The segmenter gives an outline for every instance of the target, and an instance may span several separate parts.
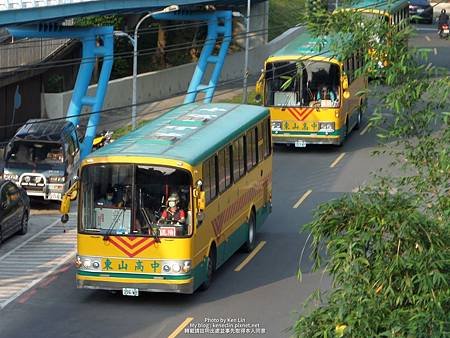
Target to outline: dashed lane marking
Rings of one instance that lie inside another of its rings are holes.
[[[334,168],[345,155],[347,153],[343,152],[345,153],[340,154],[336,160],[330,165],[330,168]]]
[[[253,258],[263,247],[266,243],[265,241],[261,241],[253,250],[244,260],[243,262],[236,267],[234,271],[237,272],[241,271]]]
[[[59,221],[55,221],[7,253],[0,257],[0,310],[19,297],[26,293],[26,295],[20,299],[22,303],[29,299],[35,292],[25,293],[53,273],[74,256],[75,252],[76,236],[76,226],[69,227],[63,226]],[[47,284],[54,280],[51,276]]]
[[[169,338],[174,338],[179,335],[182,331],[194,318],[193,317],[189,317],[185,319],[168,337]]]
[[[429,36],[427,35],[424,36],[426,40],[430,42],[431,40]]]
[[[371,123],[368,123],[366,126],[360,133],[361,136],[365,134],[367,132],[371,125]]]
[[[301,203],[303,203],[306,198],[312,193],[312,190],[309,190],[303,194],[298,201],[294,204],[293,208],[295,208],[295,209],[299,207]]]
[[[439,54],[438,53],[436,46],[433,50],[434,54],[435,55]]]

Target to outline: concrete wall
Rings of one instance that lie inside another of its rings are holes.
[[[164,70],[146,73],[138,75],[137,83],[138,87],[138,103],[149,101],[155,101],[186,92],[194,71],[195,67],[194,63],[169,68]],[[283,46],[299,34],[302,28],[292,28],[277,38],[266,44],[250,49],[249,54],[249,69],[250,75],[258,75],[262,69],[264,61],[269,55]],[[103,109],[115,108],[130,105],[132,93],[132,77],[127,77],[110,81],[104,104]],[[43,94],[43,117],[53,118],[65,116],[71,97],[72,91],[53,94]],[[221,74],[220,82],[231,80],[235,80],[236,87],[240,86],[244,70],[244,52],[238,52],[228,56]],[[96,89],[96,85],[89,88],[89,95],[93,95]],[[138,111],[144,106],[139,106]]]

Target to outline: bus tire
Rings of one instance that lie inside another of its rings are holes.
[[[362,102],[358,109],[357,121],[355,125],[355,130],[359,130],[362,122],[363,109],[362,104]]]
[[[214,245],[212,246],[211,246],[209,254],[207,258],[207,275],[205,280],[200,287],[201,291],[205,291],[206,290],[210,287],[216,267],[216,250]]]
[[[29,221],[28,213],[26,212],[23,213],[21,224],[21,228],[19,232],[20,235],[25,235],[28,231],[28,219]]]
[[[248,232],[247,241],[244,243],[243,248],[245,252],[250,252],[254,249],[256,241],[256,221],[255,212],[252,210],[249,220]]]

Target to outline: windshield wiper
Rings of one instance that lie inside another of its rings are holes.
[[[120,209],[115,218],[112,222],[110,226],[107,230],[103,237],[103,240],[108,240],[110,235],[111,235],[114,228],[121,216],[122,216],[122,221],[123,223],[126,208],[125,207],[122,209]]]

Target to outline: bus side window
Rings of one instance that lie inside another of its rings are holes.
[[[214,199],[217,195],[216,184],[216,159],[215,155],[206,160],[203,164],[203,176],[204,184],[203,188],[205,192],[206,198],[206,203],[208,203]]]
[[[264,121],[260,123],[259,123],[257,128],[256,131],[257,138],[256,136],[257,142],[257,154],[258,164],[260,161],[261,163],[264,158],[264,140],[265,136],[264,127]]]
[[[231,151],[231,144],[224,149],[225,155],[225,185],[227,189],[231,184],[232,180],[231,179],[232,164]]]
[[[270,121],[271,120],[267,119],[263,122],[264,130],[264,156],[267,157],[271,154],[271,148],[272,150],[271,143],[271,134]]]
[[[254,165],[256,165],[257,154],[256,153],[256,144],[255,139],[256,135],[255,130],[254,128],[246,133],[246,138],[245,136],[246,142],[246,167],[247,171],[250,171]]]
[[[218,152],[218,179],[219,193],[224,192],[226,187],[225,180],[226,175],[225,172],[226,162],[225,159],[225,148]]]

